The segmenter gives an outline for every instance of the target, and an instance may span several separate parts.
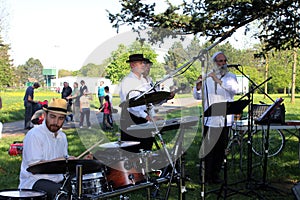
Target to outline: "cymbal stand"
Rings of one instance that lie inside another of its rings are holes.
[[[161,133],[158,129],[157,125],[154,119],[152,109],[153,109],[153,105],[150,103],[148,104],[147,105],[147,112],[151,119],[153,123],[155,129],[156,130],[152,132],[152,136],[155,137],[156,135],[159,139],[162,146],[164,152],[167,157],[168,160],[171,167],[172,167],[172,171],[169,182],[169,185],[171,185],[171,183],[173,176],[174,173],[177,174],[177,171],[174,164],[169,152],[163,139]],[[168,196],[169,190],[168,188],[166,195],[167,196]]]
[[[64,190],[65,187],[70,177],[70,173],[68,167],[66,167],[66,173],[64,175],[64,180],[62,185],[59,190],[55,196],[54,200],[55,198],[55,200],[59,200],[62,195],[68,195],[68,192]],[[66,155],[65,158],[66,163],[68,163],[68,155]]]
[[[261,195],[260,195],[255,191],[253,187],[252,168],[253,161],[252,156],[252,149],[253,143],[252,145],[253,139],[252,141],[253,127],[253,95],[255,90],[258,89],[266,95],[270,100],[274,102],[274,101],[268,94],[263,91],[260,87],[271,79],[273,78],[271,77],[270,77],[265,80],[261,83],[257,85],[256,83],[247,76],[246,76],[244,72],[237,67],[234,68],[238,71],[245,77],[249,80],[252,85],[250,91],[242,96],[240,99],[242,99],[245,97],[249,98],[250,103],[248,109],[248,127],[247,134],[248,132],[247,139],[247,176],[245,181],[246,183],[246,188],[250,190],[248,193],[252,192],[252,193],[260,198],[261,198]]]
[[[156,130],[152,132],[152,135],[153,137],[158,136],[159,139],[165,153],[170,164],[172,168],[174,168],[174,164],[171,157],[169,152],[168,151],[165,143],[162,137],[161,133],[158,129],[157,125],[155,121],[152,113],[153,105],[151,104],[147,104],[147,112],[151,119],[153,123],[155,129]]]
[[[185,171],[185,162],[183,148],[183,141],[184,131],[186,127],[181,127],[178,138],[177,139],[174,147],[173,148],[173,153],[175,161],[177,159],[177,164],[178,168],[177,178],[178,194],[178,199],[181,200],[185,200],[185,192],[187,191],[185,185],[185,178],[186,180]],[[177,157],[178,155],[178,159],[177,158]],[[168,197],[167,195],[166,197]],[[169,186],[170,188],[170,185]]]
[[[140,163],[142,167],[142,173],[145,178],[146,182],[149,183],[150,183],[149,170],[149,166],[148,159],[151,155],[151,151],[145,151],[141,149],[139,154],[140,156],[139,161],[140,159]],[[151,194],[150,187],[145,188],[147,189],[147,200],[150,200]]]

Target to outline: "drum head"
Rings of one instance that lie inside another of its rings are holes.
[[[99,179],[103,178],[103,176],[102,172],[94,172],[96,173],[85,174],[82,176],[82,180],[88,180]],[[76,180],[76,177],[75,177],[73,178],[72,179],[72,180]]]
[[[35,199],[37,200],[42,199],[46,199],[46,193],[41,191],[37,191],[28,189],[13,189],[9,190],[4,190],[0,191],[0,198],[1,200],[8,199]]]

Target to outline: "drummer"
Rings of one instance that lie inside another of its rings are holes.
[[[64,179],[63,174],[33,174],[26,170],[29,166],[29,165],[43,161],[47,161],[60,158],[65,159],[68,157],[68,144],[66,136],[61,130],[67,114],[67,103],[65,99],[52,99],[48,105],[48,108],[43,108],[45,112],[45,119],[41,125],[36,126],[29,131],[26,135],[23,142],[24,145],[23,152],[20,175],[20,180],[19,189],[31,189],[45,191],[48,199],[54,199],[61,186]]]

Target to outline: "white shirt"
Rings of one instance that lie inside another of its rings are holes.
[[[63,174],[33,174],[26,170],[30,164],[36,163],[42,161],[46,161],[62,157],[68,155],[68,145],[66,136],[63,132],[59,130],[57,136],[55,137],[53,132],[50,132],[47,127],[44,120],[41,125],[36,126],[27,133],[24,139],[23,144],[23,153],[21,167],[20,176],[20,180],[19,189],[31,189],[35,182],[40,179],[46,179],[51,180],[55,182],[59,182],[63,180]]]
[[[121,103],[127,100],[127,96],[128,94],[128,99],[138,96],[150,88],[150,86],[146,79],[142,76],[140,78],[137,76],[132,72],[130,72],[127,76],[123,78],[122,82],[120,84],[120,90],[119,94],[120,94]],[[145,113],[146,107],[146,105],[142,105],[140,106],[139,106],[128,108],[128,111],[138,117],[146,118],[147,117],[147,113]]]
[[[224,102],[230,102],[234,101],[234,96],[238,91],[238,83],[235,74],[228,72],[221,78],[220,74],[218,77],[222,81],[222,85],[217,84],[217,86],[211,77],[207,78],[203,83],[203,88],[204,92],[203,96],[204,100],[204,112],[211,105],[215,103]],[[224,127],[225,121],[225,120],[224,116],[213,116],[211,117],[205,117],[204,120],[204,125],[212,127]],[[194,98],[199,100],[202,99],[202,94],[201,90],[197,91],[195,86],[193,92],[193,94]],[[226,126],[231,126],[233,122],[233,115],[227,115],[227,122]]]

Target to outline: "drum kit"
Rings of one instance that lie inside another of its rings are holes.
[[[185,177],[181,175],[184,169],[175,169],[175,162],[176,158],[171,157],[169,152],[164,145],[162,160],[167,161],[166,167],[162,169],[156,169],[151,165],[153,160],[159,161],[159,156],[149,151],[140,150],[140,154],[134,156],[122,155],[122,148],[140,144],[140,142],[134,141],[123,141],[111,142],[100,144],[103,140],[100,140],[75,159],[66,158],[61,160],[46,161],[31,165],[26,170],[34,174],[64,174],[65,179],[63,185],[70,184],[71,191],[64,191],[64,186],[59,190],[54,200],[58,200],[62,197],[67,197],[71,199],[105,199],[118,196],[122,199],[130,199],[128,198],[121,198],[124,194],[141,189],[147,189],[147,199],[150,199],[150,189],[159,190],[159,185],[168,182],[170,187],[172,181],[176,180],[182,184],[177,187],[182,196],[184,186],[182,183]],[[30,190],[17,189],[19,190],[6,190],[0,191],[0,200],[5,199],[16,199],[23,200],[27,199],[38,200],[45,200],[47,196],[45,192]],[[159,102],[167,98],[170,94],[169,91],[149,94],[133,101],[129,100],[124,103],[129,104],[130,107],[135,106]],[[107,150],[107,154],[102,153],[100,158],[94,155],[97,160],[93,159],[79,159],[96,146]],[[164,143],[155,123],[154,127],[163,145]],[[178,128],[178,123],[183,123],[183,121],[177,121],[175,125],[173,119],[171,127]],[[179,148],[182,143],[178,141],[174,155],[176,155]],[[192,126],[197,120],[193,119],[191,124],[191,119],[187,124]],[[177,166],[183,166],[181,163]]]
[[[58,191],[55,200],[61,199],[61,197],[73,199],[104,199],[120,195],[143,188],[149,188],[153,186],[157,183],[167,182],[168,178],[159,178],[155,183],[150,181],[150,175],[145,168],[152,153],[148,151],[141,151],[136,158],[123,158],[120,160],[116,159],[109,164],[109,166],[104,165],[102,161],[85,159],[64,159],[60,160],[39,162],[39,163],[30,165],[26,170],[34,174],[64,174],[65,178],[64,184],[68,182],[71,184],[71,191],[64,191],[63,187],[60,189],[63,191]],[[33,200],[46,200],[47,196],[45,192],[26,189],[19,189],[15,190],[6,190],[0,191],[0,200],[4,199]],[[139,142],[131,141],[116,141],[102,144],[98,146],[113,151],[118,151],[122,148],[139,144]]]

